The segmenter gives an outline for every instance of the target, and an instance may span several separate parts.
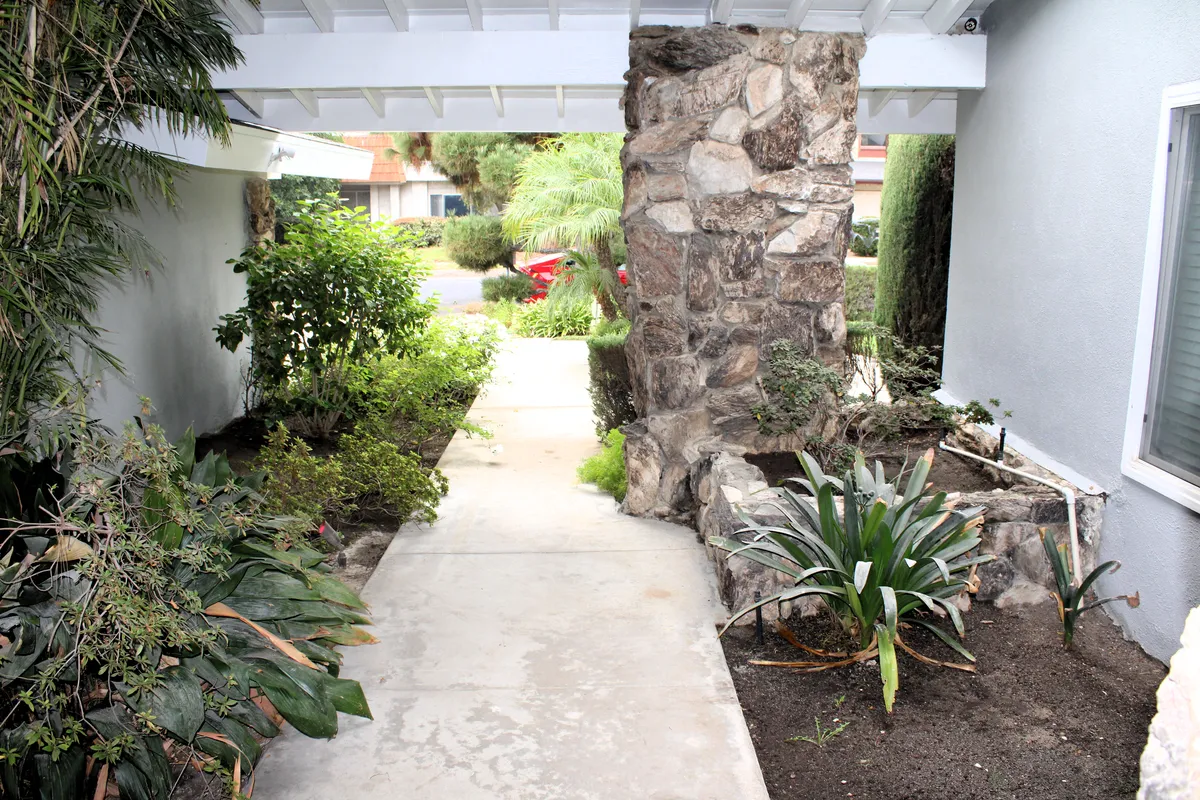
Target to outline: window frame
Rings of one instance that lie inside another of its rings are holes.
[[[1178,227],[1178,220],[1167,220],[1168,212],[1179,208],[1177,194],[1182,180],[1170,181],[1174,177],[1181,177],[1182,167],[1172,176],[1171,169],[1187,152],[1181,147],[1170,153],[1169,147],[1173,139],[1182,141],[1183,119],[1192,107],[1200,106],[1200,80],[1167,87],[1164,91],[1159,126],[1137,329],[1121,466],[1122,474],[1191,509],[1200,512],[1200,475],[1196,483],[1143,457],[1150,426],[1150,390],[1156,383],[1159,360],[1153,346],[1168,322],[1159,312],[1172,266],[1164,263],[1164,256],[1171,257],[1173,244],[1168,238]]]

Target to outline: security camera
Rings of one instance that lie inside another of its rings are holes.
[[[972,17],[966,20],[964,24],[964,30],[969,33],[976,31],[978,27],[978,18]]]

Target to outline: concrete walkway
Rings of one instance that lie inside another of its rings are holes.
[[[597,451],[587,389],[585,343],[517,339],[501,360],[498,384],[476,402],[471,415],[496,433],[490,442],[456,437],[440,462],[452,485],[437,525],[405,529],[395,538],[363,593],[372,610],[378,645],[348,649],[342,675],[361,680],[375,716],[374,722],[341,716],[339,735],[331,742],[308,740],[290,731],[269,747],[257,773],[256,800],[479,800],[501,798],[516,800],[767,800],[765,787],[713,625],[723,615],[702,546],[691,529],[619,515],[612,499],[574,481],[580,459]]]

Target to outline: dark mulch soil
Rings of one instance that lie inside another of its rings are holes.
[[[980,469],[978,463],[938,449],[940,434],[929,430],[884,443],[871,452],[865,453],[867,464],[873,470],[875,461],[881,462],[889,479],[904,468],[911,469],[918,458],[932,447],[936,451],[929,478],[938,491],[981,492],[1005,487],[993,480]],[[744,459],[763,470],[768,485],[777,486],[790,477],[804,477],[796,453],[790,452],[746,455]]]
[[[812,660],[768,629],[763,646],[756,643],[752,626],[730,630],[723,639],[725,653],[772,800],[830,800],[849,797],[865,800],[975,800],[979,798],[1062,800],[1134,798],[1139,782],[1138,764],[1155,706],[1155,691],[1165,675],[1165,668],[1125,639],[1101,612],[1083,618],[1073,652],[1061,650],[1057,617],[1050,603],[1009,612],[978,603],[966,617],[967,645],[979,661],[977,675],[926,665],[900,654],[900,689],[892,716],[884,714],[878,668],[874,663],[813,673],[747,664],[749,660]],[[817,647],[831,638],[829,618],[819,617],[789,623],[802,642]],[[923,631],[905,632],[905,639],[924,655],[951,660],[955,654]],[[849,726],[822,746],[787,739],[814,735],[816,717],[826,729],[847,721]]]

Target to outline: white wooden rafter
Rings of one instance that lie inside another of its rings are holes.
[[[426,86],[424,89],[425,95],[437,118],[442,118],[444,114],[444,97],[442,91],[437,88]]]
[[[711,19],[713,23],[728,24],[733,12],[734,0],[713,0],[710,9]]]
[[[800,27],[811,8],[814,0],[791,0],[785,15],[785,27]]]
[[[290,92],[310,116],[315,118],[320,116],[320,106],[315,91],[307,89],[291,89]]]
[[[898,0],[872,0],[863,11],[861,20],[864,36],[873,37],[879,30]]]
[[[386,99],[381,90],[369,88],[364,88],[360,90],[364,98],[378,117],[383,120],[386,116]]]
[[[559,0],[548,0],[548,8],[549,24],[550,30],[560,30],[559,5]]]
[[[555,92],[557,107],[557,114],[560,119],[564,118],[566,113],[565,100],[565,91],[563,85],[557,85],[555,88]]]
[[[332,9],[326,0],[302,0],[305,9],[320,32],[325,33],[332,33],[334,30],[334,15]]]
[[[503,118],[505,114],[503,100],[500,89],[499,87],[494,85],[489,87],[496,113],[498,117]]]
[[[891,89],[877,91],[871,92],[868,96],[868,112],[870,117],[878,116],[888,104],[897,94],[897,90]]]
[[[403,0],[383,0],[384,5],[393,24],[398,32],[404,32],[409,30],[409,14],[407,6]]]
[[[264,33],[264,18],[259,9],[245,0],[221,0],[220,7],[238,33],[255,35]]]
[[[250,90],[238,90],[231,93],[235,100],[240,104],[253,116],[258,119],[262,119],[265,112],[265,103],[264,99],[260,93]]]
[[[929,90],[927,91],[919,91],[911,93],[907,100],[907,111],[909,118],[914,118],[920,114],[933,100],[937,94],[937,90]]]
[[[932,34],[938,35],[947,33],[963,15],[971,4],[971,0],[936,0],[928,11],[923,15],[923,21]]]
[[[472,31],[483,31],[482,16],[482,8],[480,0],[465,0],[466,9],[468,14]]]

